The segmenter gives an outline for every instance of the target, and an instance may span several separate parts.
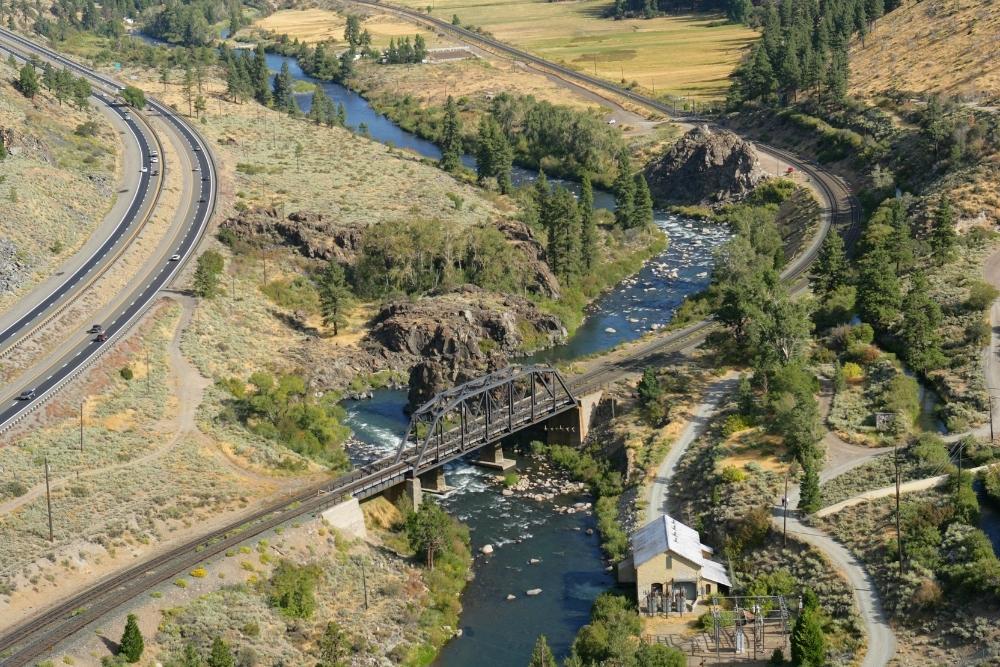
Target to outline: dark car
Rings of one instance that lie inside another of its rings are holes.
[[[25,401],[34,399],[36,394],[35,389],[27,389],[23,391],[18,395],[18,400]]]
[[[108,340],[108,337],[106,333],[101,333],[96,336],[95,341],[96,342],[104,342]]]
[[[94,324],[89,330],[88,328],[88,333],[99,333],[103,332],[103,326],[99,324]]]

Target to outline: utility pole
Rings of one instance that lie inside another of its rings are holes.
[[[787,546],[787,526],[788,504],[788,493],[789,469],[786,469],[784,492],[782,500],[783,512],[783,548]]]
[[[365,566],[363,558],[359,558],[359,562],[361,570],[364,595],[364,599],[365,609],[368,610],[369,608],[369,601],[367,583]]]
[[[46,489],[47,512],[48,516],[49,541],[54,542],[53,523],[50,491],[49,468],[46,456],[44,459],[44,469]]]
[[[994,431],[993,417],[993,413],[992,394],[988,395],[989,405],[989,411],[990,433],[990,438],[991,444],[995,442]]]
[[[79,433],[79,437],[80,451],[83,452],[84,446],[84,409],[85,399],[81,401],[80,408]]]
[[[900,501],[900,465],[898,453],[898,441],[894,441],[895,488],[896,520],[897,544],[899,563],[899,568],[900,578],[902,578],[904,571],[904,557],[901,536]]]

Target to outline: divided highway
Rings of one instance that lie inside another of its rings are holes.
[[[139,173],[138,183],[133,190],[129,204],[117,225],[104,240],[83,263],[65,277],[46,294],[33,292],[18,303],[28,310],[0,330],[0,354],[5,352],[34,327],[38,325],[66,299],[85,285],[101,267],[114,257],[116,248],[131,236],[135,227],[141,225],[145,204],[151,195],[155,196],[160,178],[154,178],[150,164],[150,157],[155,149],[139,122],[121,105],[114,104],[102,94],[94,93],[99,100],[122,121],[128,130],[129,138],[138,148],[140,164],[130,164],[126,153],[125,169],[134,170]],[[25,49],[12,47],[0,37],[0,50],[21,58],[25,57]]]
[[[106,340],[90,339],[83,341],[53,365],[44,376],[14,392],[33,390],[33,397],[26,400],[14,400],[0,406],[0,433],[15,424],[46,401],[65,384],[82,371],[107,350],[133,325],[155,299],[160,289],[168,285],[190,256],[204,232],[215,206],[217,183],[215,166],[205,144],[183,118],[155,100],[147,100],[147,108],[164,119],[183,140],[196,170],[194,194],[197,199],[193,214],[175,247],[158,260],[161,264],[160,269],[147,284],[137,287],[104,325]],[[99,88],[112,94],[119,94],[124,88],[111,79],[88,69],[48,48],[1,28],[0,40],[25,53],[34,53],[89,79]],[[89,261],[81,276],[74,274],[64,283],[62,295],[95,268]],[[121,234],[134,222],[134,218],[125,217]],[[143,149],[144,165],[150,153],[147,144]],[[149,174],[143,173],[144,181],[148,188]],[[109,239],[110,246],[104,254],[118,241]],[[28,326],[32,320],[26,320],[20,327]],[[170,260],[176,255],[177,261]]]

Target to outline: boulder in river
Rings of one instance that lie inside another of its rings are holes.
[[[529,596],[537,596],[541,594],[543,589],[539,588],[534,588],[526,591],[526,595]]]
[[[480,550],[482,554],[486,555],[490,555],[494,553],[494,547],[489,544],[485,544]]]
[[[759,156],[752,143],[727,130],[714,130],[702,125],[689,131],[661,157],[652,161],[645,169],[645,176],[655,202],[660,205],[681,204],[713,205],[738,201],[746,197],[767,175],[761,167]]]

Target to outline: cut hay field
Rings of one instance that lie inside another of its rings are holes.
[[[497,38],[527,49],[556,62],[614,81],[635,81],[644,88],[657,93],[712,99],[723,98],[729,84],[728,78],[747,46],[758,35],[744,26],[729,23],[720,15],[685,15],[617,21],[602,17],[609,4],[609,0],[585,0],[561,2],[522,0],[498,3],[493,0],[435,0],[432,15],[449,21],[456,14],[463,24],[480,27]],[[427,0],[400,0],[403,4],[423,9],[428,5]]]
[[[286,34],[309,44],[325,41],[344,42],[344,32],[346,24],[345,15],[329,10],[317,8],[280,10],[255,22],[252,27],[278,34]],[[376,47],[388,46],[390,39],[421,34],[427,41],[429,47],[441,46],[452,42],[444,41],[431,31],[420,28],[408,22],[383,14],[374,14],[364,18],[362,28],[368,30]]]

